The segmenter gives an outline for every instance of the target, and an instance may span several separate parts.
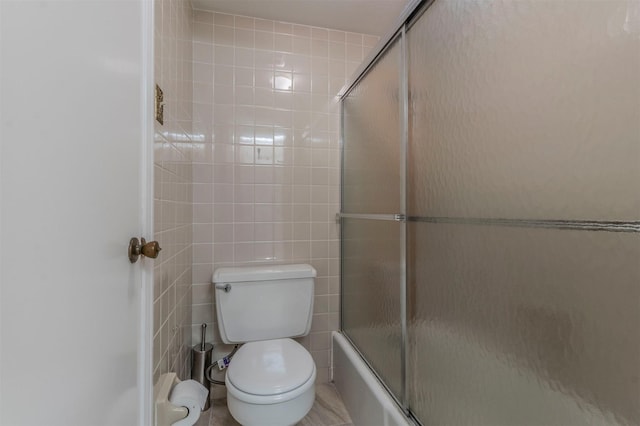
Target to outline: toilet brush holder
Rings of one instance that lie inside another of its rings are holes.
[[[206,369],[211,365],[213,345],[207,342],[204,346],[200,344],[195,345],[192,350],[192,367],[191,378],[197,381],[201,384],[208,390],[210,389],[210,382],[205,374]],[[208,397],[202,411],[207,411],[210,407],[210,400]]]

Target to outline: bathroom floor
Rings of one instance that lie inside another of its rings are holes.
[[[332,383],[316,384],[316,396],[314,404],[308,415],[299,422],[297,426],[352,426],[351,420],[339,394]],[[228,411],[226,404],[226,394],[224,386],[213,385],[211,392],[211,408],[200,417],[195,426],[239,426]]]

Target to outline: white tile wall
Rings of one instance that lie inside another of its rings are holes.
[[[220,266],[272,263],[311,263],[318,271],[312,330],[310,335],[299,340],[310,350],[318,368],[318,382],[328,381],[330,364],[330,331],[338,328],[339,279],[339,242],[334,218],[339,209],[339,105],[335,96],[346,80],[378,41],[378,37],[260,19],[195,10],[193,28],[193,104],[194,126],[193,187],[193,338],[199,342],[200,323],[208,323],[209,339],[219,342],[210,281],[213,270]]]
[[[160,374],[173,370],[183,379],[190,377],[191,318],[192,246],[192,132],[192,12],[190,0],[155,0],[155,81],[164,91],[165,110],[164,125],[155,122],[154,188],[155,237],[163,247],[154,269],[154,340],[153,349],[154,383]]]

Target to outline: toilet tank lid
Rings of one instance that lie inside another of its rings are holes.
[[[291,264],[289,265],[269,265],[245,267],[227,267],[215,269],[212,279],[212,283],[228,283],[233,282],[256,281],[304,278],[316,277],[316,271],[311,265],[305,264]]]

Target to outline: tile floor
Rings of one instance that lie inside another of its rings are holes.
[[[316,385],[316,398],[313,407],[306,417],[301,420],[297,426],[352,426],[351,420],[339,394],[332,383]],[[224,386],[213,385],[211,393],[212,400],[211,407],[208,411],[201,416],[195,426],[240,426],[233,418],[226,407],[226,394]]]

